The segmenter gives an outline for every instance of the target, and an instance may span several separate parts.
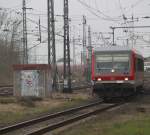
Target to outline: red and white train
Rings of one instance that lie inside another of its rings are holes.
[[[144,59],[142,55],[136,51],[127,47],[126,47],[113,46],[108,48],[102,47],[97,48],[93,49],[92,56],[92,79],[93,91],[101,97],[104,98],[110,98],[114,97],[127,96],[135,92],[143,87],[144,79]]]

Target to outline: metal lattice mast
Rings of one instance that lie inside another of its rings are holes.
[[[86,16],[83,16],[83,51],[86,46]]]
[[[55,42],[55,26],[54,11],[54,0],[47,0],[48,10],[48,64],[51,65],[52,69],[53,86],[53,89],[56,89],[56,75],[57,71],[56,64],[56,57]]]
[[[87,55],[88,53],[87,60],[87,81],[90,82],[91,80],[91,66],[92,62],[91,64],[92,60],[92,43],[91,32],[91,28],[89,25],[88,30],[88,46],[87,49],[88,51]]]
[[[40,44],[42,42],[42,38],[41,31],[41,21],[39,17],[39,38]]]
[[[82,56],[83,66],[85,68],[86,60],[86,16],[83,16],[83,52]],[[85,69],[84,69],[84,70],[85,70]]]
[[[83,16],[83,51],[82,58],[83,66],[82,64],[83,68],[83,73],[85,74],[86,77],[87,74],[87,66],[86,53],[86,16]],[[84,78],[86,79],[88,77]]]
[[[92,47],[90,46],[92,46],[91,33],[91,27],[89,25],[88,30],[88,46]]]
[[[27,51],[28,46],[27,43],[28,45],[27,38],[27,27],[26,14],[26,8],[27,10],[26,6],[26,2],[27,1],[23,0],[23,6],[22,11],[23,9],[23,64],[28,64],[28,49]]]
[[[69,35],[69,13],[68,0],[64,0],[64,92],[70,93],[71,91],[72,93],[71,86],[71,75],[70,60],[70,50]]]

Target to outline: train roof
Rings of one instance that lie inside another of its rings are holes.
[[[94,48],[94,52],[117,52],[121,51],[128,52],[132,51],[137,54],[142,55],[142,54],[135,49],[131,47],[125,46],[106,46],[108,47],[101,46],[103,47],[98,47]]]

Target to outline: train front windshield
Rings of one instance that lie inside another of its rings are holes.
[[[119,73],[128,74],[129,72],[130,61],[129,60],[129,54],[111,54],[113,55],[109,54],[111,55],[107,54],[108,55],[101,54],[97,54],[96,57],[96,72],[97,74],[102,73],[100,74],[105,73],[103,74],[108,73],[116,72]]]

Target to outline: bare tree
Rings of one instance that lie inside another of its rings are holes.
[[[21,37],[20,33],[18,33],[21,29],[21,25],[22,21],[18,19],[10,18],[7,12],[0,10],[0,77],[1,81],[0,83],[7,84],[5,83],[9,84],[12,83],[12,65],[14,64],[18,64],[20,63],[19,52],[19,48]]]

